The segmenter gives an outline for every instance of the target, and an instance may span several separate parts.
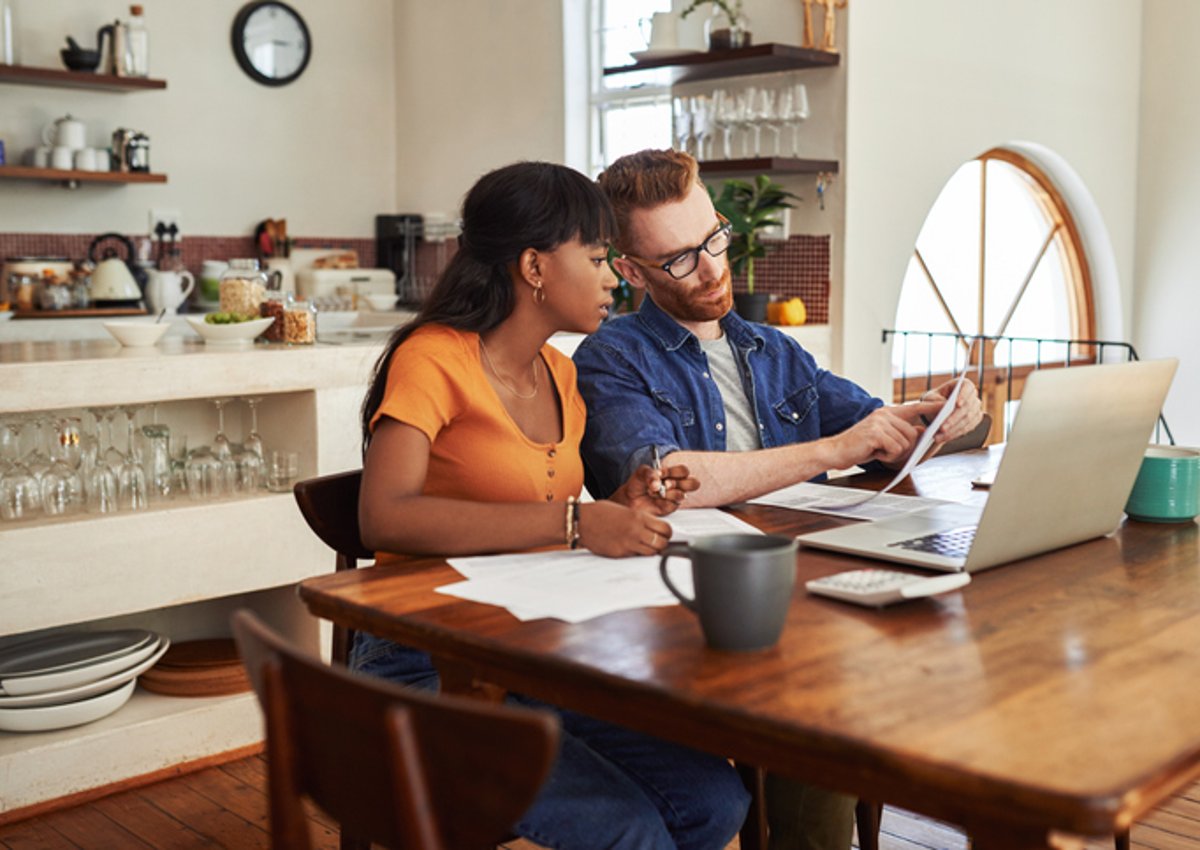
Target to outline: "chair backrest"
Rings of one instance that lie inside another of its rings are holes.
[[[436,850],[491,847],[508,833],[533,800],[548,774],[557,751],[559,724],[552,713],[409,689],[326,665],[296,649],[245,609],[233,615],[233,630],[249,676],[266,716],[269,792],[273,846],[306,849],[310,844],[303,798],[309,798],[340,823],[345,833],[390,847]]]
[[[358,505],[362,471],[357,470],[299,481],[294,485],[293,492],[303,516],[314,533],[335,552],[335,570],[340,571],[356,568],[358,559],[371,559],[375,554],[362,544],[358,520]],[[334,625],[331,656],[334,662],[347,665],[353,640],[353,631]]]

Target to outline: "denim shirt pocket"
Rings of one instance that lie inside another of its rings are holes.
[[[818,402],[818,394],[815,386],[809,384],[793,392],[773,405],[778,419],[782,424],[798,429],[802,429],[807,418]]]
[[[679,429],[681,434],[688,434],[695,428],[695,413],[694,408],[678,403],[669,392],[659,389],[652,389],[652,394],[656,406],[662,414],[668,417],[675,426]]]

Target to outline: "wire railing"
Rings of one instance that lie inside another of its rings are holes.
[[[1131,343],[1109,340],[973,335],[947,331],[939,332],[883,329],[881,343],[893,343],[893,391],[896,402],[908,401],[966,370],[977,386],[985,408],[993,417],[993,429],[987,442],[1000,442],[1006,437],[1026,379],[1031,372],[1046,368],[1067,368],[1088,364],[1135,361],[1140,358]],[[1164,417],[1160,413],[1153,438],[1159,443],[1165,434],[1168,444],[1175,445],[1175,440]]]

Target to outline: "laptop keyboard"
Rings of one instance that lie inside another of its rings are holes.
[[[971,547],[978,526],[972,525],[887,544],[892,547],[896,547],[953,558],[965,558]]]

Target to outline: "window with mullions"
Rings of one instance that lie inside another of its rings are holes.
[[[591,126],[590,171],[596,174],[621,155],[650,147],[669,147],[671,143],[671,110],[669,81],[662,70],[604,76],[603,68],[627,65],[632,62],[631,52],[645,49],[648,33],[643,32],[653,12],[670,11],[671,0],[589,0],[589,15],[594,61],[591,68],[590,122]]]
[[[919,332],[997,336],[1050,340],[1091,339],[1095,333],[1090,278],[1078,231],[1069,210],[1048,176],[1022,154],[998,147],[961,166],[944,187],[923,224],[905,276],[898,305],[895,329],[917,333],[895,337],[892,354],[893,374],[951,373],[966,363],[1001,368],[1067,358],[1067,345],[1054,343],[1016,342],[976,347],[948,336],[933,339],[930,346]],[[1069,353],[1073,360],[1082,353],[1077,347]]]

